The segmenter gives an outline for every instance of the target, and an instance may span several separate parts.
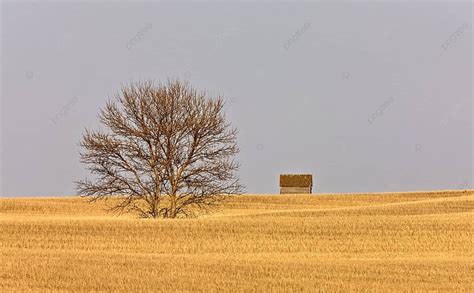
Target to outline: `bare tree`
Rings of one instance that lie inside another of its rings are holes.
[[[222,97],[211,98],[204,92],[199,92],[185,82],[169,81],[156,87],[152,82],[135,83],[123,88],[114,101],[109,101],[100,112],[99,117],[106,130],[100,131],[86,130],[81,142],[81,160],[95,176],[94,180],[87,179],[77,182],[77,188],[80,194],[91,198],[91,201],[116,196],[120,200],[112,209],[124,212],[138,212],[141,217],[155,218],[160,217],[168,218],[185,217],[195,215],[195,211],[212,208],[228,195],[242,192],[243,188],[235,174],[239,165],[234,159],[239,150],[236,143],[237,131],[226,121],[223,109],[225,104]]]

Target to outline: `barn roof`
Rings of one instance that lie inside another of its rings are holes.
[[[281,174],[280,177],[280,187],[312,187],[313,184],[312,179],[312,174]]]

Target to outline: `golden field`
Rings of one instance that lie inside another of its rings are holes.
[[[440,291],[473,292],[474,270],[473,237],[474,191],[453,192],[434,192],[334,195],[244,195],[231,197],[218,212],[192,219],[154,220],[137,219],[132,215],[117,216],[104,211],[105,202],[90,204],[80,197],[44,198],[0,198],[0,292],[19,291],[276,291]]]

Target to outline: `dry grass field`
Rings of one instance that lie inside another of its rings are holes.
[[[193,219],[163,220],[142,220],[129,215],[118,216],[104,212],[104,203],[90,204],[78,197],[0,199],[0,291],[138,291],[379,291],[442,291],[473,292],[474,270],[473,237],[474,191],[454,192],[292,196],[269,195],[237,196],[230,198],[219,212]]]

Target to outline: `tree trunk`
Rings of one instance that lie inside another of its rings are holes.
[[[176,218],[176,202],[177,198],[176,195],[171,195],[170,198],[170,207],[169,218]]]

